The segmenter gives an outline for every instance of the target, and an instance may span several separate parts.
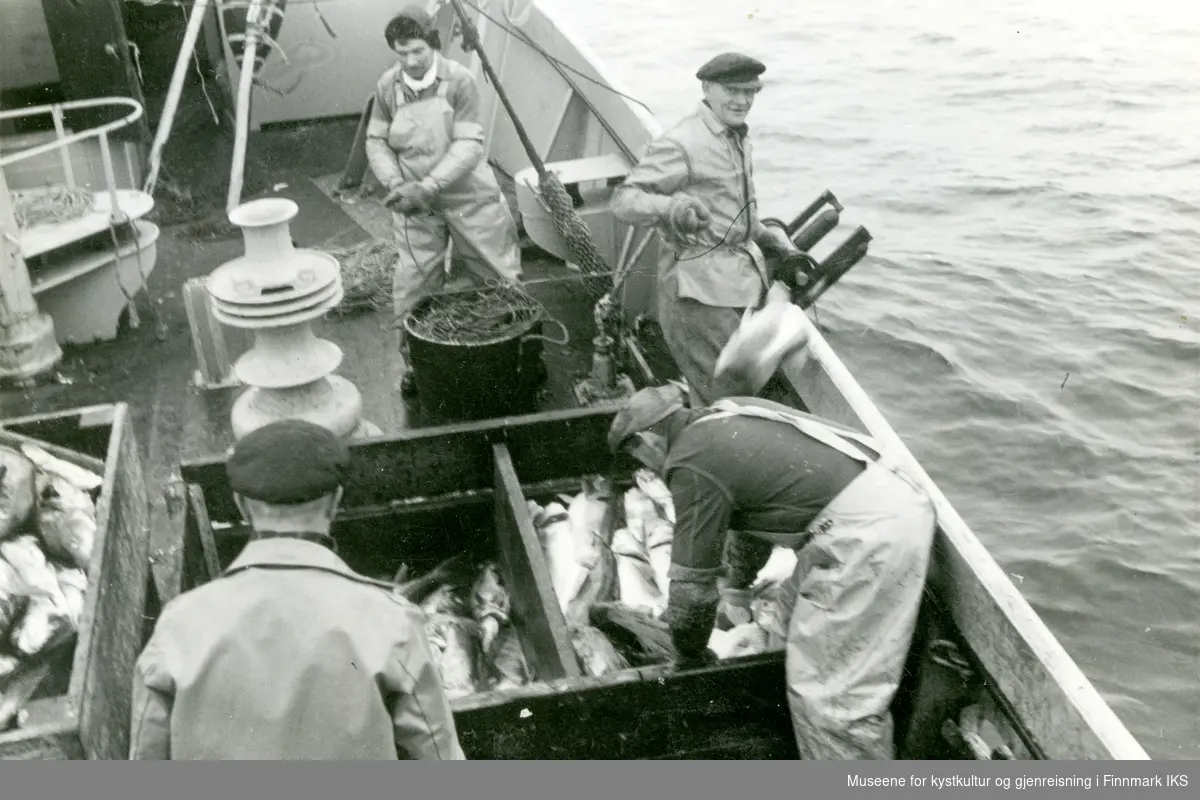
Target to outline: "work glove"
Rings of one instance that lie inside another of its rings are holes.
[[[672,198],[667,215],[668,227],[677,234],[685,236],[694,234],[707,229],[711,222],[711,215],[703,203],[696,198],[686,194],[680,193]]]
[[[789,253],[799,252],[795,245],[788,237],[784,230],[774,225],[764,225],[765,233],[758,244],[766,256],[786,257]]]
[[[754,596],[752,590],[748,589],[741,590],[723,587],[720,591],[720,599],[717,610],[716,627],[723,631],[753,621],[751,606]]]
[[[426,209],[434,194],[434,190],[426,184],[420,182],[410,181],[394,186],[384,199],[384,205],[390,209],[397,210],[401,213],[407,214],[419,210]]]

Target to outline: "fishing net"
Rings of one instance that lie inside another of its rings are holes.
[[[395,245],[389,242],[375,239],[370,239],[359,244],[337,248],[326,248],[326,252],[338,259],[340,264],[344,297],[335,311],[344,314],[359,310],[381,310],[392,305],[392,276],[397,255]]]
[[[503,341],[526,332],[545,315],[540,303],[518,286],[498,285],[480,289],[461,292],[450,292],[432,296],[421,302],[407,317],[406,326],[410,333],[430,342],[451,345],[479,345]]]
[[[12,192],[15,218],[19,229],[24,229],[47,223],[64,223],[83,216],[92,210],[95,195],[89,190],[58,186],[46,189],[34,190],[18,190]]]

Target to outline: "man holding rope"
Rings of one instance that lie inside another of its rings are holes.
[[[762,224],[757,212],[749,131],[744,121],[762,85],[759,77],[766,69],[762,63],[742,54],[726,53],[713,58],[697,71],[705,97],[697,110],[650,144],[641,160],[614,193],[611,210],[618,219],[634,225],[657,225],[666,247],[660,259],[657,290],[659,324],[672,357],[689,385],[694,404],[701,406],[715,399],[714,366],[721,350],[736,329],[746,308],[761,308],[772,280],[764,254],[781,257],[797,249],[782,231]],[[778,383],[766,387],[765,396],[787,400]]]
[[[392,211],[399,252],[393,279],[393,304],[398,326],[400,351],[405,354],[406,368],[400,389],[409,396],[415,389],[402,320],[421,299],[444,288],[447,279],[444,264],[451,239],[467,270],[466,280],[477,285],[518,283],[523,277],[516,224],[485,157],[479,86],[467,68],[440,55],[440,37],[428,12],[411,5],[393,18],[384,30],[388,44],[400,58],[378,81],[364,148],[373,174],[388,191],[384,202]]]

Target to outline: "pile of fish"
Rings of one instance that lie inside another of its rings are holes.
[[[593,610],[616,602],[643,618],[642,622],[663,630],[670,585],[668,574],[676,519],[671,494],[663,480],[651,470],[643,468],[634,472],[634,485],[617,498],[610,480],[596,475],[581,477],[581,491],[573,496],[561,494],[543,506],[534,500],[526,501],[548,563],[553,589],[568,627],[579,664],[586,674],[598,676],[628,668],[632,662],[646,663],[646,653],[623,652],[592,622]],[[754,583],[753,620],[728,630],[714,629],[708,646],[722,659],[755,654],[782,647],[786,634],[786,617],[780,605],[783,584],[795,568],[795,552],[778,546]]]
[[[426,619],[426,630],[446,693],[452,699],[486,691],[510,689],[528,684],[534,677],[525,657],[520,639],[511,618],[511,601],[496,564],[488,560],[480,567],[473,580],[463,584],[448,578],[436,582],[436,587],[419,602]]]
[[[23,668],[79,630],[88,584],[87,575],[97,534],[94,494],[103,481],[102,476],[57,458],[34,444],[22,444],[19,449],[0,445],[0,691]]]

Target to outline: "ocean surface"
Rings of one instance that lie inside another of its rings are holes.
[[[869,255],[817,304],[830,341],[922,463],[1068,651],[1154,758],[1200,758],[1200,4],[1165,0],[977,0],[860,0],[846,4],[715,0],[556,0],[548,4],[607,63],[614,78],[669,126],[701,99],[694,72],[708,57],[724,50],[743,50],[767,63],[766,85],[750,114],[761,215],[789,219],[828,187],[845,206],[843,227],[829,237],[830,248],[861,223],[874,235]]]

